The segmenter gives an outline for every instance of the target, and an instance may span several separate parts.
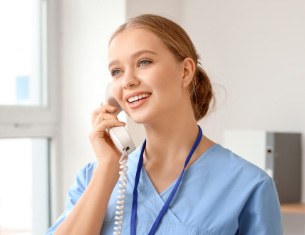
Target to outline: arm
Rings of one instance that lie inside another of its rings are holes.
[[[115,185],[119,177],[119,161],[120,153],[114,145],[106,130],[111,127],[125,125],[121,122],[114,115],[116,108],[105,104],[93,112],[92,117],[92,131],[90,135],[90,140],[97,159],[98,164],[94,170],[92,177],[87,187],[83,187],[81,194],[78,190],[76,193],[80,193],[78,200],[73,205],[70,213],[65,215],[60,222],[54,234],[57,235],[66,235],[70,234],[77,235],[98,235],[100,233],[107,208],[109,199]]]
[[[101,229],[103,221],[106,211],[109,199],[113,189],[118,179],[118,174],[113,174],[113,172],[118,172],[118,163],[110,162],[99,162],[94,172],[91,180],[87,187],[65,220],[59,225],[54,234],[56,235],[67,234],[84,234],[82,235],[89,234],[100,234]]]
[[[265,235],[282,235],[282,223],[280,207],[278,197],[274,183],[272,179],[268,178],[260,184],[250,197],[244,207],[239,219],[239,230],[237,234],[248,235],[258,235],[256,234]]]

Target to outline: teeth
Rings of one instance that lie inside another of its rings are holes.
[[[128,99],[128,102],[134,102],[140,100],[149,96],[149,94],[145,93],[146,94],[137,95],[139,96],[134,96]]]

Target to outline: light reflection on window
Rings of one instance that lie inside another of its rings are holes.
[[[0,235],[28,235],[32,234],[32,139],[0,139]]]
[[[41,23],[39,12],[39,0],[11,0],[7,1],[0,1],[0,52],[0,105],[42,105],[42,92],[41,61],[40,27]]]

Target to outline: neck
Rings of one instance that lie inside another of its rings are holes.
[[[178,120],[171,120],[170,123],[160,122],[163,124],[159,124],[152,126],[145,126],[146,138],[146,145],[144,163],[148,163],[159,164],[163,165],[166,163],[172,162],[173,160],[178,161],[184,161],[186,156],[190,150],[194,143],[197,137],[199,129],[195,120],[184,121]]]
[[[157,191],[161,192],[165,189],[178,177],[182,170],[187,156],[189,153],[199,133],[197,122],[193,117],[191,118],[183,117],[183,113],[182,116],[177,115],[178,118],[169,118],[167,123],[164,118],[162,122],[155,122],[155,124],[144,125],[146,134],[146,145],[143,163],[146,170]],[[193,154],[189,163],[186,168],[186,170],[214,143],[204,136]]]

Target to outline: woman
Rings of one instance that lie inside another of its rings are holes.
[[[209,234],[278,235],[282,234],[279,201],[273,181],[266,173],[206,137],[196,123],[205,116],[209,108],[213,95],[209,78],[201,67],[195,47],[183,29],[175,23],[165,18],[154,15],[141,15],[130,20],[114,33],[109,44],[109,69],[112,75],[113,94],[122,108],[134,121],[143,125],[145,129],[146,142],[135,150],[128,158],[128,179],[123,220],[122,234]],[[47,234],[65,234],[113,234],[120,152],[113,145],[107,133],[108,128],[125,125],[115,117],[116,108],[109,105],[102,105],[92,115],[92,131],[90,138],[97,160],[80,171],[75,186],[69,190],[67,208]]]

